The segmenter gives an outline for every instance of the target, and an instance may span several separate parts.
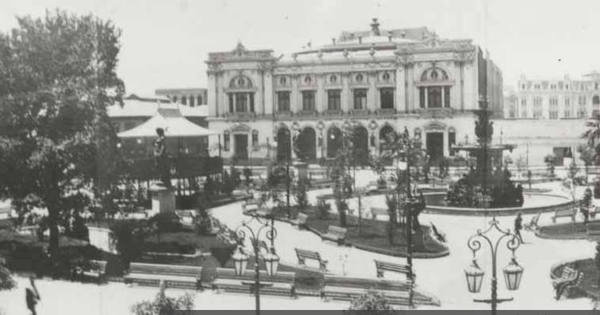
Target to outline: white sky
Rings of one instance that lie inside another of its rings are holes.
[[[372,17],[379,17],[382,29],[426,26],[434,30],[443,38],[467,38],[488,49],[492,58],[503,71],[505,84],[515,85],[519,75],[560,78],[567,73],[576,78],[595,69],[600,70],[600,18],[600,0],[411,0],[294,0],[102,0],[0,0],[0,31],[6,32],[15,25],[14,15],[42,16],[45,9],[59,8],[80,13],[92,12],[101,17],[113,20],[123,31],[118,73],[126,83],[127,93],[153,93],[155,88],[197,87],[206,85],[206,61],[208,52],[232,50],[240,39],[248,49],[273,49],[276,56],[298,50],[310,40],[314,46],[329,43],[344,30],[368,30]]]

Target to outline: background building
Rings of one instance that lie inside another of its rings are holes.
[[[571,80],[569,76],[566,76],[562,79],[532,79],[528,78],[524,75],[518,80],[516,92],[517,102],[506,107],[505,117],[513,119],[577,119],[590,117],[593,112],[600,110],[600,73],[595,72],[586,75],[580,80]]]
[[[186,88],[182,89],[156,89],[155,94],[160,96],[164,96],[168,98],[175,103],[180,103],[184,105],[188,105],[192,107],[198,106],[205,105],[207,101],[207,89],[203,88]]]
[[[475,139],[472,110],[479,108],[481,96],[488,95],[490,107],[501,117],[503,112],[502,71],[470,40],[442,39],[425,27],[409,29],[381,30],[375,19],[369,31],[344,32],[330,44],[315,48],[309,47],[288,57],[275,57],[272,50],[248,50],[240,42],[233,51],[208,53],[208,113],[209,128],[221,134],[224,157],[245,160],[277,157],[281,159],[296,158],[312,161],[333,156],[341,144],[341,127],[346,123],[354,125],[361,140],[354,144],[379,155],[383,136],[390,130],[402,131],[405,126],[417,136],[421,137],[432,160],[451,154],[450,148],[459,139],[468,138]]]

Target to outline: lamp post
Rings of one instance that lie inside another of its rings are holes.
[[[513,300],[513,298],[508,298],[500,299],[497,295],[497,254],[502,241],[505,241],[508,249],[512,251],[512,257],[508,264],[503,270],[505,280],[507,289],[511,291],[517,290],[520,284],[524,269],[517,263],[515,255],[515,250],[520,246],[521,242],[519,238],[508,230],[502,230],[498,225],[498,221],[494,218],[490,223],[490,227],[484,231],[479,230],[476,234],[470,237],[468,243],[468,247],[473,251],[473,260],[471,265],[465,271],[466,280],[469,292],[474,293],[480,292],[483,278],[485,273],[479,266],[476,259],[477,252],[482,249],[484,243],[489,245],[492,262],[491,299],[474,299],[474,302],[491,303],[492,315],[496,315],[497,304],[500,303]],[[491,232],[499,233],[499,237],[493,238],[487,234]]]
[[[277,234],[276,229],[268,221],[263,221],[255,215],[248,222],[244,222],[235,232],[241,240],[249,240],[252,246],[254,253],[254,262],[255,276],[254,283],[244,283],[254,287],[256,307],[256,315],[260,315],[260,287],[270,285],[260,283],[260,277],[259,258],[260,250],[259,243],[261,238],[265,238],[271,241],[271,245],[270,252],[263,256],[263,260],[265,263],[267,276],[270,277],[276,275],[280,259],[275,252],[273,241]],[[237,276],[243,276],[246,270],[249,258],[244,252],[240,244],[236,253],[232,256],[235,272]],[[253,228],[249,225],[255,220],[259,225],[257,228]]]
[[[410,135],[407,128],[405,126],[403,133],[399,135],[401,149],[399,153],[401,160],[398,160],[397,165],[398,169],[406,172],[406,189],[407,189],[405,202],[406,222],[407,256],[407,262],[409,269],[408,275],[410,288],[409,289],[409,307],[413,307],[413,288],[415,280],[415,276],[413,272],[412,249],[413,244],[412,239],[412,211],[416,205],[416,201],[412,195],[411,182],[410,158],[414,150],[419,148],[419,139],[410,139]]]

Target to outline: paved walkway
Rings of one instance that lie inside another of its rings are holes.
[[[591,309],[591,302],[587,299],[555,301],[549,273],[551,266],[559,262],[584,257],[592,257],[594,252],[594,244],[586,240],[572,241],[560,241],[539,239],[529,232],[524,232],[523,236],[527,244],[522,245],[516,252],[518,261],[525,269],[521,288],[514,292],[506,292],[501,269],[509,263],[510,251],[504,247],[500,249],[498,260],[499,297],[515,297],[514,301],[500,305],[500,309]],[[441,300],[443,309],[487,309],[489,305],[472,302],[473,296],[467,292],[464,270],[470,263],[473,255],[467,245],[468,238],[480,229],[486,229],[491,218],[424,214],[419,218],[423,224],[434,223],[439,229],[447,234],[451,254],[447,257],[432,260],[416,259],[414,263],[418,287],[437,296]],[[320,252],[324,259],[329,260],[328,267],[333,273],[364,277],[375,277],[374,259],[394,262],[405,263],[405,258],[396,258],[347,247],[340,247],[328,242],[322,242],[320,238],[308,231],[300,231],[286,223],[276,222],[278,233],[275,246],[283,262],[292,265],[297,263],[294,248],[304,248]],[[235,228],[249,218],[242,215],[240,204],[214,209],[212,213],[231,228]],[[480,266],[486,270],[486,276],[482,290],[485,294],[477,298],[488,298],[490,290],[489,285],[491,274],[490,254],[487,248],[479,254]],[[502,228],[513,228],[514,217],[500,217],[499,221]],[[560,192],[560,183],[545,183],[535,187],[548,187]],[[550,224],[552,213],[541,215],[539,224]],[[315,195],[324,191],[316,191],[309,194],[314,203]],[[532,215],[526,215],[523,219],[524,224],[531,219]],[[373,179],[361,177],[360,181],[367,183]],[[583,192],[579,189],[578,196]]]

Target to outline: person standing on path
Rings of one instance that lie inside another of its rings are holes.
[[[41,300],[41,298],[37,289],[35,285],[34,278],[30,276],[30,280],[31,288],[26,288],[26,301],[27,307],[30,311],[32,315],[37,315],[36,308],[37,303]]]
[[[520,213],[519,212],[514,222],[514,228],[516,236],[518,236],[520,241],[524,244],[525,243],[522,238],[520,231],[522,230],[522,214]]]

